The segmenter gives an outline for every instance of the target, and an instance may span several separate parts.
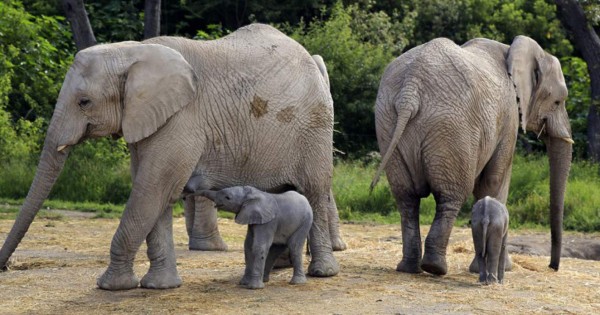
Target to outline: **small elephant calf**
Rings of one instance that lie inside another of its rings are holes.
[[[290,284],[301,284],[306,282],[306,277],[303,270],[303,246],[312,225],[313,211],[307,199],[302,195],[294,191],[290,191],[280,194],[270,194],[249,186],[236,186],[218,191],[204,190],[194,193],[210,199],[216,203],[217,208],[236,213],[235,222],[239,224],[249,225],[244,245],[246,269],[240,284],[250,289],[259,289],[264,287],[264,282],[268,282],[270,273],[276,258],[288,247],[293,267],[293,275]]]
[[[493,198],[487,196],[475,203],[473,207],[471,221],[472,234],[480,275],[479,282],[486,284],[498,282],[502,284],[505,270],[505,261],[507,253],[506,245],[507,241],[509,217],[508,211],[504,204]]]

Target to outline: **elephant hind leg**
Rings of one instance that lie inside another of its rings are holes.
[[[217,223],[217,210],[211,200],[200,196],[191,196],[186,199],[185,206],[186,227],[187,227],[189,239],[189,250],[212,251],[226,251],[228,247],[220,235]]]
[[[327,277],[336,275],[339,271],[339,266],[333,254],[333,250],[330,237],[328,212],[329,194],[329,187],[327,190],[317,191],[305,191],[305,194],[313,210],[313,223],[310,232],[310,250],[312,257],[309,267],[309,275],[319,277]]]
[[[339,227],[339,215],[337,207],[334,196],[331,189],[329,195],[330,197],[330,201],[328,204],[328,211],[329,229],[332,246],[334,251],[343,251],[348,247],[341,237]]]
[[[440,201],[440,198],[436,198],[436,213],[435,217],[425,241],[425,249],[421,267],[426,272],[436,275],[445,275],[447,271],[446,252],[451,232],[460,208],[464,202],[466,197],[462,200],[456,201]]]
[[[269,250],[265,263],[265,267],[263,277],[263,282],[267,282],[269,281],[270,273],[271,272],[276,261],[278,257],[282,257],[282,253],[284,253],[288,246],[279,244],[273,244]],[[286,253],[285,257],[288,258],[288,256]]]
[[[398,264],[396,270],[400,272],[411,273],[421,273],[422,271],[421,267],[422,251],[419,218],[420,198],[415,198],[410,200],[397,201],[399,211],[401,215],[401,226],[403,246],[402,248],[403,252],[402,260]]]

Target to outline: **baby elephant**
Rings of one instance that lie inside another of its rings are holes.
[[[277,257],[288,247],[293,267],[293,275],[290,284],[301,284],[306,282],[306,277],[303,270],[303,246],[312,225],[313,215],[312,209],[307,199],[302,195],[294,191],[290,191],[280,194],[270,194],[249,186],[236,186],[218,191],[202,190],[195,194],[211,199],[218,208],[235,213],[235,223],[249,225],[244,245],[246,269],[240,284],[250,289],[259,289],[264,287],[264,282],[269,282],[269,274]]]
[[[479,282],[487,284],[498,282],[502,284],[505,270],[506,246],[508,231],[509,216],[507,208],[500,202],[492,197],[487,196],[477,201],[473,207],[471,221],[472,233],[475,250],[479,268]]]

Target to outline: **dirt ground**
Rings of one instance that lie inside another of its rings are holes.
[[[110,292],[97,289],[94,282],[107,266],[111,238],[118,224],[118,220],[66,216],[59,220],[37,219],[13,256],[12,270],[0,274],[0,314],[99,314],[114,313],[147,314],[422,314],[450,313],[455,314],[492,313],[519,314],[551,313],[598,314],[600,307],[600,261],[563,258],[559,273],[548,269],[549,257],[512,253],[514,269],[506,274],[504,285],[482,286],[477,283],[477,276],[467,271],[473,253],[470,229],[455,227],[448,251],[449,274],[441,278],[425,274],[413,275],[398,273],[395,268],[401,257],[400,225],[342,224],[341,229],[349,250],[334,253],[342,268],[337,276],[329,278],[308,278],[308,283],[301,286],[290,286],[291,269],[276,271],[263,290],[247,290],[236,285],[243,272],[243,239],[246,228],[226,219],[219,219],[221,232],[229,247],[229,252],[188,252],[184,220],[180,218],[174,221],[175,240],[179,271],[184,283],[180,288],[168,290],[137,289],[118,292]],[[549,233],[511,231],[511,251],[527,251],[531,243],[548,243]],[[566,241],[568,247],[573,247],[581,241],[584,247],[600,246],[600,235],[569,234]],[[135,262],[136,274],[141,278],[149,266],[143,246]],[[13,220],[0,220],[0,240],[4,240],[12,224]],[[426,235],[428,227],[424,227],[422,233]]]

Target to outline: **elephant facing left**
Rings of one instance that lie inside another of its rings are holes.
[[[314,220],[310,234],[312,259],[308,274],[319,276],[333,276],[340,270],[333,255],[328,223],[328,209],[335,205],[331,194],[332,162],[333,104],[326,79],[316,62],[301,45],[270,26],[253,23],[221,39],[210,41],[197,41],[174,37],[161,37],[143,42],[132,41],[94,46],[78,52],[64,80],[48,130],[35,177],[19,214],[0,251],[0,269],[6,270],[8,260],[25,234],[60,173],[72,146],[90,138],[114,135],[124,137],[131,154],[132,189],[119,225],[111,242],[109,267],[97,281],[99,288],[110,290],[132,289],[140,285],[146,288],[172,288],[182,285],[176,266],[172,226],[172,205],[179,197],[187,180],[194,174],[202,176],[205,189],[218,189],[239,185],[252,185],[262,190],[290,188],[306,195],[314,212]],[[133,272],[134,257],[144,240],[148,246],[149,270],[140,282]]]

